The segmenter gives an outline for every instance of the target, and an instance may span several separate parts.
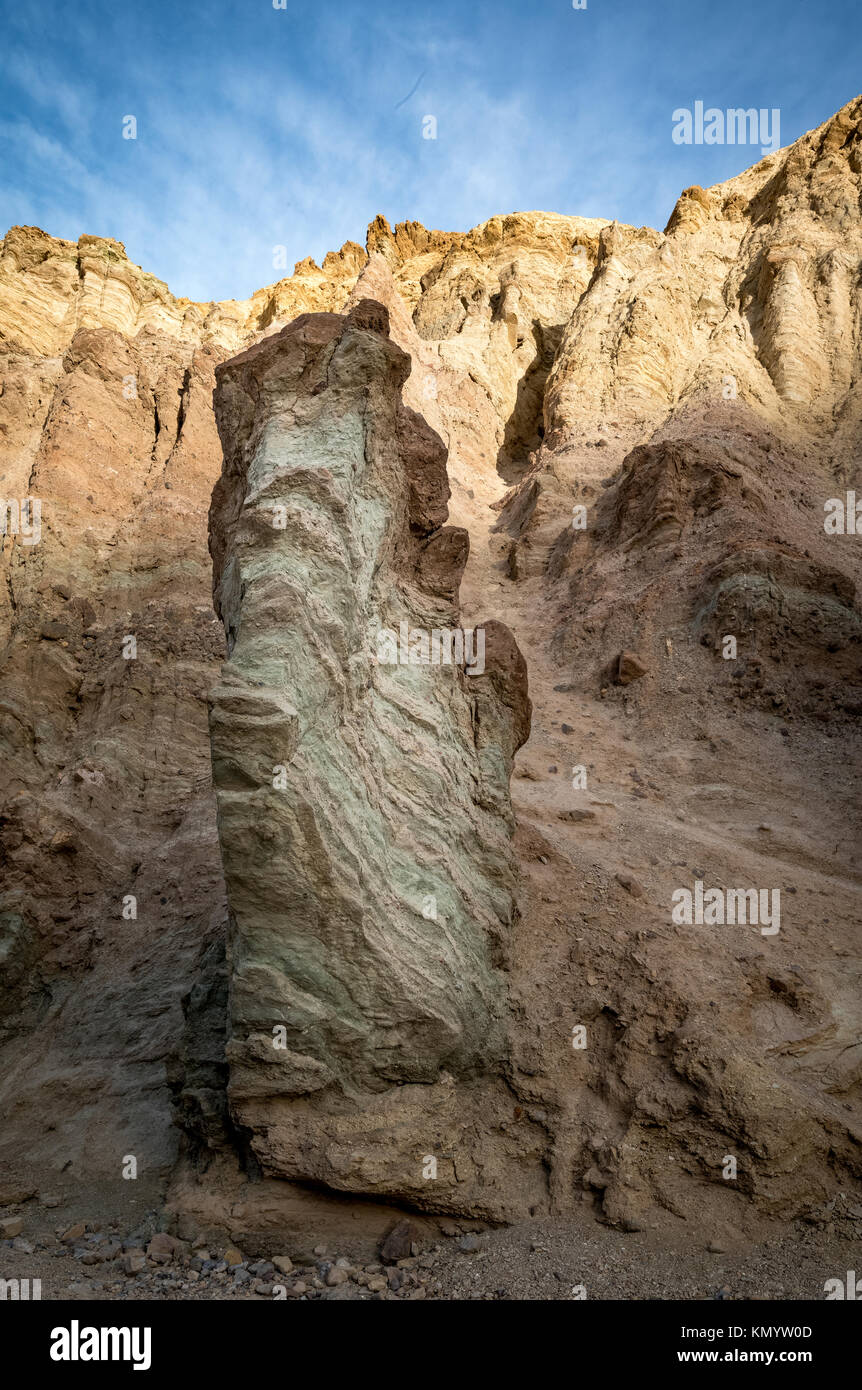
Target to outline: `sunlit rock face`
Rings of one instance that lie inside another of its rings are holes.
[[[858,1206],[860,1114],[858,908],[862,392],[862,98],[723,185],[683,191],[664,231],[540,212],[500,215],[465,233],[374,220],[366,237],[238,301],[193,304],[129,261],[119,241],[14,228],[0,241],[0,500],[40,502],[40,531],[0,536],[0,1170],[115,1177],[125,1153],[164,1175],[186,1142],[203,1190],[215,1191],[213,1153],[233,1164],[248,1138],[267,1169],[458,1211],[521,1216],[592,1208],[619,1225],[669,1219],[750,1237],[752,1220]],[[782,891],[780,932],[689,929],[669,920],[671,893],[699,878]],[[224,828],[256,794],[269,810],[225,850],[235,927],[226,961],[227,908],[213,793],[207,699],[225,659],[225,631],[213,611],[206,515],[217,482],[213,537],[220,607],[234,652],[213,717]],[[406,628],[485,628],[485,674],[372,661]],[[512,778],[520,916],[511,912],[506,761],[525,729],[521,659],[488,613],[509,623],[528,662],[533,726]],[[260,345],[221,373],[227,472],[211,403],[217,363]],[[312,1017],[286,1009],[271,972],[285,976]],[[285,553],[295,570],[271,576],[268,561]],[[726,1153],[739,1158],[739,1183],[722,1175]],[[439,443],[448,449],[449,523]]]
[[[504,972],[515,909],[509,783],[513,754],[530,731],[525,664],[508,629],[495,621],[461,632],[457,588],[468,553],[467,532],[447,526],[446,448],[422,418],[401,402],[411,360],[389,337],[389,316],[383,305],[364,299],[346,315],[308,315],[219,369],[215,405],[226,460],[210,514],[216,605],[225,625],[230,656],[211,698],[211,729],[220,839],[231,913],[230,1106],[266,1172],[360,1191],[408,1194],[429,1205],[501,1210],[508,1199],[491,1191],[479,1157],[489,1138],[465,1136],[478,1107],[486,1107],[505,1061],[507,1000]],[[438,1158],[438,1179],[422,1178],[426,1155]]]

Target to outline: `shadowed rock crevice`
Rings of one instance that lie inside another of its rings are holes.
[[[532,326],[531,335],[535,345],[535,356],[518,382],[515,406],[506,422],[502,443],[497,458],[497,467],[501,477],[509,486],[520,482],[530,464],[531,455],[540,447],[545,435],[544,416],[544,399],[546,384],[566,325],[554,325],[545,327],[537,320]]]

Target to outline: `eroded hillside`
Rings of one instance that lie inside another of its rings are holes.
[[[241,303],[192,305],[128,262],[120,244],[86,236],[76,245],[16,227],[0,246],[0,481],[8,499],[40,499],[40,536],[3,539],[2,650],[1,1159],[8,1170],[116,1177],[125,1153],[175,1182],[175,1202],[193,1206],[218,1175],[229,1202],[251,1174],[239,1227],[255,1228],[254,1194],[296,1179],[436,1210],[507,1219],[587,1208],[621,1228],[688,1220],[731,1234],[753,1220],[817,1214],[840,1193],[858,1192],[860,1123],[858,790],[854,772],[861,698],[858,535],[824,530],[824,503],[862,486],[862,100],[725,185],[684,191],[664,232],[536,212],[494,218],[466,235],[373,222],[364,251],[353,243]],[[533,725],[507,788],[513,714],[461,676],[442,702],[434,671],[407,693],[363,664],[385,590],[390,616],[509,627],[526,661]],[[767,890],[780,905],[780,930],[674,921],[673,894],[708,889]],[[288,811],[264,810],[241,772],[255,719],[283,724]],[[455,924],[440,962],[419,967],[433,921],[404,905],[430,872]],[[280,1022],[302,1034],[310,1025],[287,996],[302,983],[315,1021],[313,1047],[290,1046],[291,1075],[260,1039]],[[292,517],[275,547],[258,544],[259,470]],[[412,516],[407,485],[418,456],[439,494]],[[339,989],[305,989],[322,942]],[[350,1109],[361,1092],[383,1097],[358,1138]],[[207,713],[210,691],[224,868],[219,849]],[[218,601],[232,651],[213,610],[207,514],[211,512]],[[485,746],[464,710],[487,698]],[[421,1176],[426,1154],[437,1154],[439,1180]],[[225,590],[225,557],[245,577]],[[317,379],[321,352],[343,366]],[[222,441],[211,401],[219,373]],[[337,474],[350,458],[356,493]]]

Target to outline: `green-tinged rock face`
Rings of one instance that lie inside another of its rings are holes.
[[[529,727],[525,667],[509,631],[494,623],[463,652],[439,638],[458,629],[457,589],[467,546],[428,547],[446,516],[446,448],[400,400],[410,361],[389,339],[385,309],[365,300],[347,317],[308,316],[221,369],[215,404],[226,460],[210,518],[218,603],[231,653],[211,700],[211,727],[221,846],[232,916],[230,1094],[234,1112],[267,1171],[360,1191],[401,1192],[432,1205],[464,1206],[463,1178],[423,1183],[421,1159],[430,1145],[460,1153],[461,1170],[473,1172],[467,1204],[494,1209],[466,1131],[493,1099],[505,1061],[507,1005],[503,969],[514,908],[509,781],[512,754]],[[441,552],[451,557],[452,573],[441,577]]]

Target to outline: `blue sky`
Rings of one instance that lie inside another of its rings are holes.
[[[0,228],[29,223],[74,241],[83,231],[118,238],[133,260],[168,282],[173,292],[201,300],[243,297],[286,273],[273,267],[273,246],[285,246],[289,265],[309,254],[318,259],[350,238],[363,243],[367,223],[380,211],[393,223],[410,217],[443,230],[467,229],[497,212],[539,209],[663,226],[682,187],[724,180],[760,159],[760,147],[676,145],[671,138],[673,110],[693,106],[780,108],[782,145],[817,125],[860,91],[862,73],[859,0],[587,0],[587,10],[573,10],[571,0],[292,0],[276,11],[271,0],[86,0],[0,0]],[[123,117],[136,117],[137,139],[123,139]],[[436,117],[437,139],[423,139],[423,119]]]

